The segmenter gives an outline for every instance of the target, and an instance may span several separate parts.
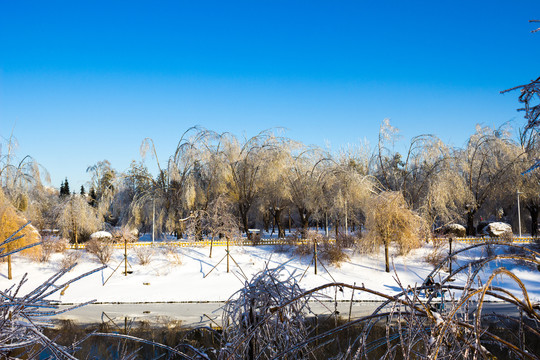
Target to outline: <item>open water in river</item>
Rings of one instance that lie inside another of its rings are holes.
[[[208,349],[220,347],[221,303],[169,303],[153,304],[104,304],[90,305],[56,316],[53,321],[53,326],[45,330],[47,336],[66,346],[78,341],[95,332],[129,335],[173,347],[183,343],[205,350],[211,358],[215,358]],[[124,340],[99,336],[92,336],[80,344],[75,356],[82,359],[113,359],[128,358],[151,359],[167,354],[167,351],[159,347],[130,340]],[[312,308],[318,313],[329,314],[337,310],[339,317],[326,315],[308,319],[314,335],[318,334],[345,323],[351,317],[352,319],[371,314],[379,304],[374,302],[356,302],[351,305],[349,302],[339,303],[336,310],[334,302],[312,304]],[[361,332],[362,326],[358,325],[314,343],[318,349],[310,358],[326,359],[345,349],[351,340],[356,339]],[[369,357],[376,359],[384,354],[385,341],[378,342],[374,340],[385,338],[386,330],[384,323],[373,328],[370,341],[373,347]],[[485,304],[484,313],[493,312],[516,315],[514,307],[507,305]],[[44,359],[51,354],[42,353],[40,357]],[[178,350],[188,352],[187,348],[178,347]],[[499,358],[505,358],[504,354],[497,354]]]

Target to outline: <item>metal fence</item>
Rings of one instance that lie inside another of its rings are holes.
[[[229,246],[252,246],[275,245],[298,245],[308,243],[309,240],[272,239],[251,240],[244,239],[229,240]],[[149,242],[139,242],[127,243],[128,248],[142,247],[153,246],[151,245],[160,246],[194,247],[206,247],[211,246],[211,240],[191,241],[181,240],[179,241],[156,241],[155,243]],[[452,240],[459,242],[472,244],[489,241],[501,241],[497,238],[483,237],[459,237]],[[530,237],[514,237],[512,240],[513,243],[530,243],[538,240],[538,238]],[[215,246],[227,246],[227,240],[214,240],[212,243]],[[77,246],[74,244],[70,244],[70,249],[84,249],[86,245],[84,243]],[[120,242],[113,245],[116,248],[124,248],[124,243]],[[335,242],[335,239],[330,239],[329,242]]]

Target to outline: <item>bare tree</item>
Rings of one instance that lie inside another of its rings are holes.
[[[511,91],[520,90],[519,101],[524,104],[524,108],[519,108],[518,111],[525,111],[525,116],[524,116],[527,121],[527,125],[525,127],[525,131],[537,129],[540,127],[540,103],[538,103],[540,99],[540,77],[527,84],[521,85],[502,91],[500,93],[505,93]]]
[[[167,167],[163,168],[158,158],[153,140],[148,138],[144,140],[141,146],[141,154],[144,158],[149,150],[157,162],[159,173],[155,179],[148,173],[137,172],[127,175],[147,184],[137,191],[131,207],[132,216],[132,223],[153,223],[160,231],[166,230],[180,236],[184,230],[184,223],[178,219],[186,218],[192,211],[205,210],[209,202],[222,191],[221,186],[223,167],[217,159],[217,155],[220,150],[220,136],[211,131],[195,127],[187,130],[182,136],[173,155],[168,159]]]
[[[102,160],[91,166],[87,167],[86,172],[91,174],[91,186],[96,192],[98,202],[114,193],[115,188],[116,172],[112,167],[110,162],[107,160]]]

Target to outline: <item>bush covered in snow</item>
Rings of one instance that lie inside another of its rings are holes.
[[[113,245],[111,241],[103,240],[98,238],[94,238],[86,243],[86,251],[93,255],[95,255],[100,262],[105,265],[109,263],[110,260],[113,253]]]

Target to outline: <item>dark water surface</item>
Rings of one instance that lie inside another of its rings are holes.
[[[187,344],[206,351],[213,358],[211,349],[220,347],[221,303],[167,303],[165,304],[108,304],[90,305],[56,316],[53,320],[53,325],[45,330],[45,334],[60,344],[68,346],[81,340],[96,332],[127,335],[170,346],[184,352],[189,352],[188,348],[176,347],[180,344]],[[100,336],[91,336],[80,344],[75,354],[78,359],[109,359],[132,358],[143,359],[164,358],[181,358],[169,357],[170,353],[160,347],[131,340],[125,340]],[[340,316],[322,315],[308,320],[314,336],[348,322],[349,315],[352,319],[371,314],[379,304],[367,302],[349,303],[339,303],[336,310],[333,302],[311,305],[317,313],[328,314],[337,310]],[[362,325],[357,325],[311,344],[319,347],[310,358],[319,359],[327,359],[344,350],[350,342],[358,337],[362,330]],[[377,339],[383,339],[386,334],[385,324],[381,324],[373,328],[368,340],[374,347],[370,354],[370,358],[376,359],[384,354],[385,342],[377,343]],[[516,314],[513,306],[497,304],[485,304],[484,313],[496,312],[512,316]],[[497,354],[499,359],[506,357],[504,352]],[[40,357],[44,359],[51,355],[44,352]],[[497,333],[497,329],[492,327],[491,332]]]

